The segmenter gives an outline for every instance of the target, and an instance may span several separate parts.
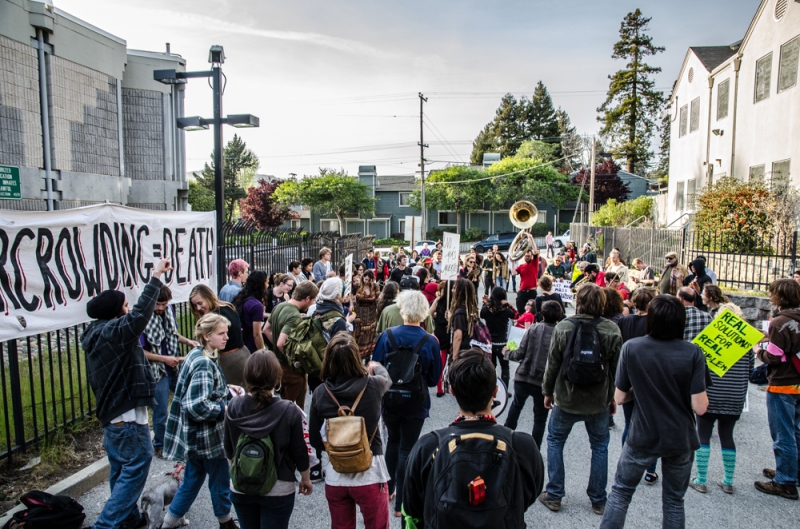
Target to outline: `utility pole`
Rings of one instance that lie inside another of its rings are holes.
[[[590,180],[589,201],[589,205],[588,224],[591,226],[592,219],[594,207],[595,181],[595,170],[596,140],[594,136],[592,136],[591,159]]]
[[[427,100],[420,91],[418,95],[420,100],[420,140],[418,144],[420,147],[421,194],[421,239],[427,239],[427,214],[425,196],[425,166],[424,149],[428,147],[428,145],[424,143],[423,120],[423,105]]]

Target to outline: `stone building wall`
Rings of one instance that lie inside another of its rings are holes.
[[[164,134],[162,93],[154,91],[137,89],[122,88],[125,171],[126,175],[133,180],[164,180]]]
[[[0,164],[31,167],[42,167],[42,127],[39,94],[38,59],[34,48],[0,35]]]

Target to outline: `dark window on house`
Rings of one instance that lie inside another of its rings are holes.
[[[700,99],[699,97],[691,101],[690,120],[690,132],[694,132],[699,129],[700,117]]]
[[[778,82],[778,92],[794,87],[797,83],[798,71],[798,64],[800,57],[800,37],[797,37],[781,46]]]
[[[679,125],[679,137],[685,136],[687,134],[688,116],[688,105],[685,105],[680,108]]]
[[[399,206],[404,207],[409,207],[409,203],[411,195],[411,193],[405,193],[401,192],[400,194],[399,192]]]
[[[728,79],[718,84],[717,105],[717,121],[728,117],[729,99],[730,80]]]
[[[770,94],[771,68],[772,66],[772,53],[770,53],[756,61],[755,97],[755,102],[758,102],[768,98]]]
[[[753,166],[749,168],[749,182],[763,182],[765,174],[765,165],[761,165]]]
[[[439,211],[438,224],[441,225],[457,225],[457,212],[449,212]]]

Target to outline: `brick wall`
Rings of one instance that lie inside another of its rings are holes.
[[[117,79],[56,56],[50,56],[51,85],[50,90],[54,156],[53,165],[56,170],[61,170],[119,176],[119,137],[117,106]]]
[[[38,64],[36,49],[0,35],[0,164],[30,167],[42,167],[42,133],[39,95]]]
[[[164,145],[163,112],[162,93],[154,91],[122,88],[123,112],[123,124],[125,167],[126,176],[136,180],[163,180],[165,175],[164,168]]]

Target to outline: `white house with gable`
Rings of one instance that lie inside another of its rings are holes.
[[[695,196],[705,186],[726,175],[745,181],[763,180],[768,184],[779,179],[787,180],[796,186],[800,185],[800,89],[798,75],[798,64],[800,57],[800,0],[762,0],[743,39],[730,45],[689,48],[670,100],[671,139],[667,223],[676,222],[696,209]]]

